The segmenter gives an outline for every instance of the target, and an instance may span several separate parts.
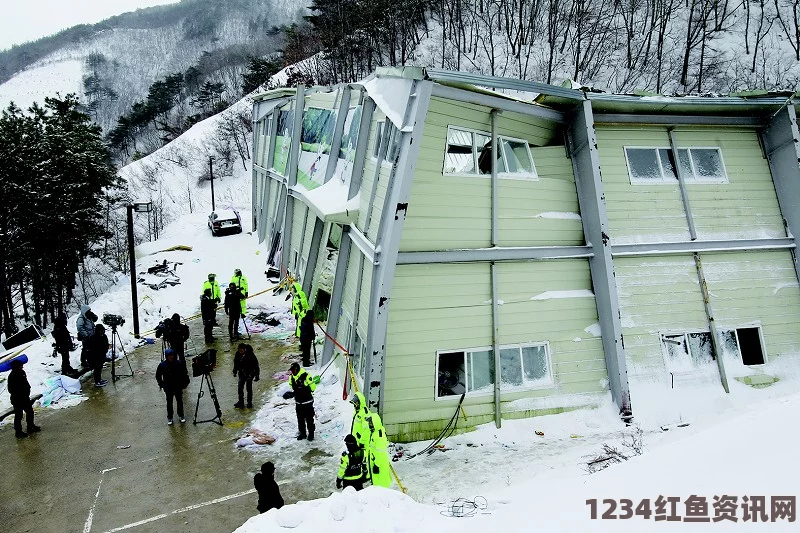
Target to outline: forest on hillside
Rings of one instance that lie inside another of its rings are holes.
[[[648,91],[658,93],[727,93],[746,90],[795,88],[800,74],[800,0],[411,0],[401,3],[384,0],[312,0],[307,32],[328,60],[311,74],[321,82],[351,81],[366,75],[378,66],[407,64],[522,78],[558,84],[568,79],[614,92]]]

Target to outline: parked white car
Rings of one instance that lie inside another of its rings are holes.
[[[217,236],[223,233],[242,233],[241,217],[238,212],[232,208],[226,209],[218,209],[212,212],[208,217],[208,226],[213,236]]]

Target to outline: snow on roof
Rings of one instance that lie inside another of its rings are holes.
[[[400,130],[403,131],[410,131],[410,127],[405,130],[403,130],[404,120],[406,110],[413,86],[413,80],[404,78],[390,77],[386,78],[376,76],[363,82],[362,85],[380,110],[384,112],[389,120]]]
[[[358,215],[360,204],[360,193],[349,199],[349,183],[343,182],[339,179],[332,179],[324,184],[310,191],[301,184],[296,185],[290,189],[301,196],[323,221],[328,222],[350,223],[355,221]]]

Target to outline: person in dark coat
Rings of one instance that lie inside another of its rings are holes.
[[[245,385],[247,390],[247,407],[252,409],[252,385],[253,381],[259,381],[260,377],[260,369],[258,360],[254,353],[252,346],[248,344],[239,344],[237,351],[234,357],[233,370],[233,375],[238,377],[238,402],[233,406],[237,408],[244,408],[244,391]]]
[[[103,324],[97,324],[94,329],[94,333],[89,339],[89,362],[94,370],[94,383],[96,387],[102,387],[107,384],[107,380],[102,380],[102,370],[106,360],[106,355],[110,346],[109,340],[106,334]]]
[[[302,355],[302,363],[305,368],[311,366],[310,357],[311,347],[316,335],[314,325],[314,313],[312,309],[308,309],[301,320],[300,327],[300,340]]]
[[[174,313],[170,320],[170,326],[164,333],[164,337],[174,351],[177,359],[181,361],[185,361],[185,342],[189,339],[190,335],[189,327],[181,322],[181,318],[178,313]]]
[[[204,339],[207,344],[217,340],[213,337],[212,330],[216,317],[216,303],[212,296],[212,289],[206,288],[200,300],[201,315],[204,326]]]
[[[225,290],[224,309],[229,318],[228,324],[229,338],[232,341],[238,339],[239,322],[241,306],[241,294],[235,283],[230,283],[229,287]]]
[[[89,305],[81,305],[81,310],[76,322],[77,334],[77,339],[82,342],[82,349],[80,357],[81,365],[85,368],[92,368],[92,364],[90,360],[90,344],[89,340],[93,334],[97,317],[91,310]]]
[[[185,360],[177,358],[177,352],[170,348],[165,350],[165,360],[158,365],[156,373],[156,381],[158,382],[159,388],[163,390],[166,396],[168,425],[173,425],[173,397],[176,403],[178,416],[181,423],[185,422],[183,403],[183,390],[189,384],[189,378]]]
[[[259,496],[257,509],[259,513],[263,513],[273,508],[279,509],[284,505],[284,501],[280,493],[279,487],[274,478],[274,472],[275,468],[273,463],[268,461],[261,465],[261,473],[256,473],[253,480],[255,488]]]
[[[24,370],[23,369],[24,363],[20,360],[16,359],[11,362],[11,371],[7,380],[7,389],[9,393],[14,412],[14,426],[16,437],[21,438],[27,437],[29,433],[33,433],[41,431],[40,427],[35,425],[34,420],[34,414],[30,397],[30,392],[31,388]],[[23,413],[25,414],[27,423],[27,433],[22,430],[22,421]]]
[[[72,339],[67,327],[67,316],[63,313],[59,313],[54,322],[54,328],[52,334],[55,341],[55,349],[61,356],[62,361],[61,366],[62,375],[74,374],[77,371],[71,367],[70,358],[70,352],[72,348]]]

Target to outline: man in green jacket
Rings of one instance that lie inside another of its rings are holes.
[[[290,366],[290,371],[289,386],[291,387],[296,404],[296,413],[299,432],[297,436],[297,440],[302,440],[307,438],[310,442],[314,439],[314,432],[315,428],[314,419],[315,414],[313,403],[313,393],[319,380],[319,376],[313,377],[300,367],[299,363],[295,362]]]
[[[248,296],[248,284],[247,279],[242,273],[241,269],[238,268],[234,270],[234,274],[231,280],[231,283],[234,284],[239,291],[241,298],[240,304],[241,306],[241,317],[244,319],[246,311],[246,299]]]
[[[307,298],[300,283],[296,282],[292,285],[293,296],[292,307],[292,313],[296,320],[296,336],[299,338],[301,334],[300,328],[300,324],[302,320],[309,308]]]
[[[219,285],[215,278],[217,276],[213,273],[208,273],[208,279],[204,283],[202,289],[201,294],[205,294],[206,289],[211,289],[211,298],[217,306],[221,301],[221,293]]]

